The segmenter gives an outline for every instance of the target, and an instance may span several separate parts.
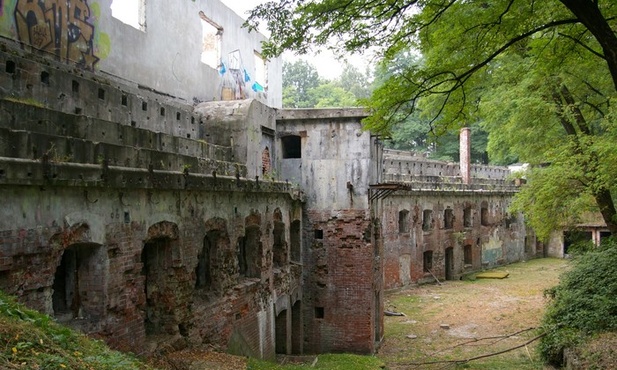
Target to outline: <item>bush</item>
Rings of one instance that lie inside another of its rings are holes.
[[[539,346],[541,355],[545,361],[554,365],[561,365],[563,361],[563,353],[565,348],[573,348],[593,334],[613,331],[617,330],[617,294],[617,243],[613,240],[609,240],[600,247],[592,251],[576,256],[573,261],[573,267],[563,275],[559,285],[546,291],[545,295],[552,299],[543,318],[543,328],[547,334],[542,339]]]

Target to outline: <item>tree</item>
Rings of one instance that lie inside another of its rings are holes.
[[[389,134],[395,123],[403,121],[417,110],[430,115],[430,125],[440,132],[481,121],[490,132],[489,149],[504,159],[513,155],[536,164],[550,164],[531,173],[534,194],[522,191],[519,205],[525,207],[528,214],[535,212],[536,221],[557,215],[559,220],[571,219],[570,215],[590,208],[582,206],[593,203],[613,234],[617,234],[617,214],[612,195],[614,170],[611,162],[615,157],[615,108],[609,103],[617,98],[617,5],[613,0],[549,0],[542,2],[530,0],[459,1],[453,0],[323,0],[315,3],[298,0],[283,0],[267,3],[254,9],[248,22],[252,26],[265,19],[273,36],[263,49],[270,55],[286,50],[304,53],[314,44],[336,46],[345,51],[360,51],[370,47],[378,48],[387,64],[414,50],[422,55],[422,63],[402,65],[375,91],[367,102],[372,114],[365,122],[365,126],[376,133]],[[534,204],[542,203],[540,195],[552,209],[538,209]]]
[[[283,106],[291,108],[306,108],[311,106],[309,94],[309,90],[316,88],[320,83],[320,78],[317,69],[307,61],[299,60],[293,63],[285,62],[283,65]]]
[[[285,62],[283,66],[283,106],[287,108],[314,108],[337,107],[354,107],[359,105],[359,99],[369,97],[370,89],[367,76],[351,65],[345,62],[345,69],[340,77],[331,81],[322,79],[314,66],[303,60],[299,60],[293,63]]]

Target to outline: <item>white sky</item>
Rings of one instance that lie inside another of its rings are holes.
[[[307,60],[308,62],[316,67],[321,77],[329,79],[337,78],[342,72],[344,65],[343,61],[339,61],[329,50],[323,50],[321,53],[313,55],[298,56],[288,53],[283,54],[283,59],[292,62],[301,59]],[[262,3],[264,3],[269,0],[221,0],[225,5],[234,11],[239,15],[246,19],[248,15],[247,12]],[[346,57],[352,64],[364,72],[369,62],[368,58],[365,59],[358,56]]]

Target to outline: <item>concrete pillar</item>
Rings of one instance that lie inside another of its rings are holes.
[[[460,167],[462,182],[465,184],[470,184],[471,182],[470,166],[471,156],[471,146],[470,137],[471,133],[469,127],[465,127],[460,130]]]

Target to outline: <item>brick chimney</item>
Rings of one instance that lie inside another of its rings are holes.
[[[470,184],[471,182],[470,166],[471,156],[471,146],[470,137],[471,133],[469,127],[465,127],[460,130],[460,150],[459,154],[460,158],[460,169],[462,181],[465,184]]]

